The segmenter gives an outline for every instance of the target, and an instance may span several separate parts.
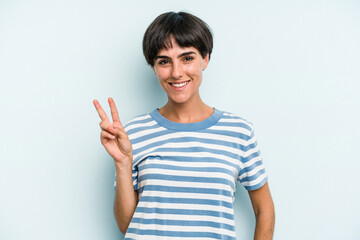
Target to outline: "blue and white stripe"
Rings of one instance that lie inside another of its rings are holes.
[[[254,132],[253,125],[249,122],[233,114],[215,109],[214,113],[208,118],[203,121],[195,123],[177,123],[169,121],[160,114],[157,109],[150,113],[136,117],[124,126],[133,147],[133,184],[139,195],[139,202],[124,239],[236,239],[233,206],[236,184],[239,180],[247,190],[255,190],[264,185],[267,179]]]

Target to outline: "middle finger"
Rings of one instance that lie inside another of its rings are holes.
[[[108,97],[109,106],[110,104],[111,113],[113,121],[114,122],[120,122],[120,120],[116,106],[114,100],[110,97],[109,99]]]

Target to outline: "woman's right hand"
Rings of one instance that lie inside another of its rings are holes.
[[[100,122],[101,132],[100,136],[102,145],[104,146],[107,151],[113,158],[115,162],[122,164],[128,161],[132,161],[133,154],[132,151],[132,146],[127,134],[123,128],[122,124],[121,124],[117,109],[114,100],[111,98],[107,98],[110,106],[113,123],[111,123],[106,114],[97,100],[93,100],[93,103],[102,121]]]

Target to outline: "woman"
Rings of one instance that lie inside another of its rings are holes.
[[[114,160],[116,171],[114,214],[121,232],[125,234],[125,239],[178,239],[182,237],[189,239],[236,239],[233,211],[233,203],[238,179],[249,192],[256,218],[255,239],[272,239],[274,224],[274,209],[265,173],[254,133],[252,124],[233,114],[206,105],[200,98],[199,90],[202,80],[202,73],[208,65],[213,45],[212,35],[208,26],[200,19],[188,13],[182,12],[169,12],[158,16],[148,28],[143,38],[143,50],[146,60],[152,68],[161,86],[168,96],[168,102],[161,108],[134,118],[122,127],[114,101],[109,97],[109,103],[113,120],[112,124],[98,102],[94,99],[94,104],[102,121],[100,123],[102,144]]]

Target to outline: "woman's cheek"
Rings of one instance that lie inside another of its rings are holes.
[[[162,81],[164,81],[170,77],[170,71],[167,69],[162,69],[162,71],[159,71],[159,76]]]
[[[198,72],[199,74],[202,70],[202,66],[199,64],[193,64],[189,70],[192,74],[193,75],[198,75]]]

